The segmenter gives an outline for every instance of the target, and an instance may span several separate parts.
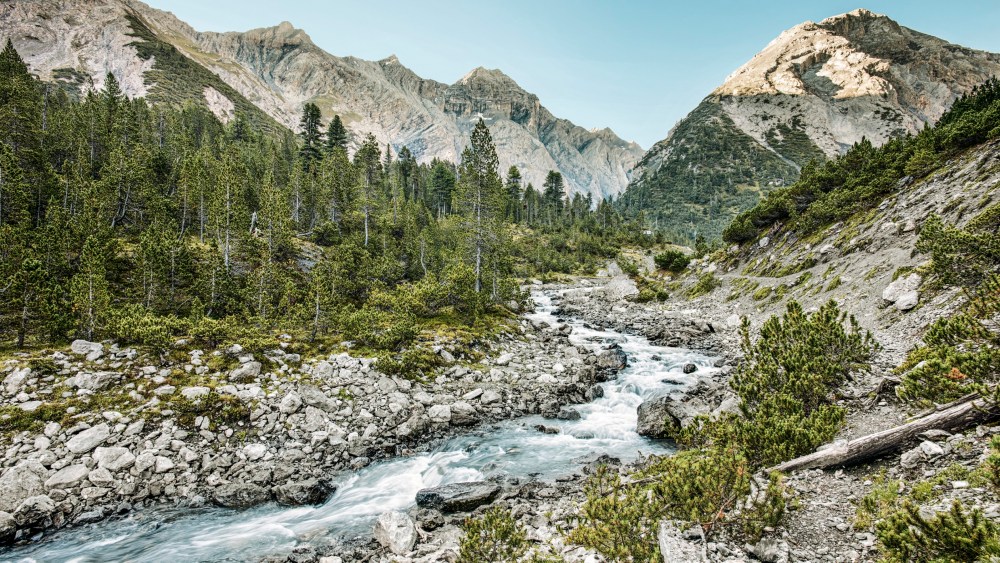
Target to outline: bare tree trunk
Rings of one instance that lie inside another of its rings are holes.
[[[896,451],[922,433],[934,429],[956,431],[1000,417],[1000,408],[977,395],[973,394],[943,406],[928,414],[902,425],[840,444],[793,459],[773,467],[767,471],[787,472],[805,469],[850,466],[872,460]]]

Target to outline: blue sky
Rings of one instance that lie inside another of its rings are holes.
[[[888,15],[904,26],[970,47],[1000,52],[1000,0],[898,0],[894,1],[786,0],[769,1],[699,0],[677,2],[646,0],[629,2],[606,0],[501,0],[496,2],[444,0],[385,1],[229,0],[147,0],[152,6],[171,11],[198,30],[237,31],[274,25],[285,20],[306,31],[317,45],[335,55],[379,59],[395,53],[402,63],[422,76],[451,84],[477,65],[502,70],[535,95],[556,115],[588,128],[609,126],[625,139],[638,141],[645,149],[665,136],[670,128],[731,73],[785,29],[807,20],[815,21],[861,7]]]

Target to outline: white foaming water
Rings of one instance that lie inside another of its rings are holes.
[[[629,366],[618,374],[617,379],[603,384],[604,396],[589,403],[575,406],[581,415],[579,420],[565,421],[529,416],[482,428],[446,441],[428,453],[381,462],[336,479],[337,492],[323,505],[292,508],[269,505],[243,511],[209,508],[144,509],[118,521],[113,519],[60,531],[41,542],[12,550],[0,556],[5,561],[121,561],[154,562],[246,560],[286,552],[318,535],[354,537],[368,534],[377,515],[388,510],[406,510],[414,505],[417,490],[444,484],[505,477],[549,479],[568,474],[596,455],[605,454],[628,461],[642,455],[670,453],[668,445],[640,437],[635,431],[638,405],[646,398],[673,385],[662,381],[668,375],[672,381],[692,381],[681,369],[686,362],[698,365],[700,375],[713,371],[711,358],[688,350],[655,346],[643,337],[584,327],[582,322],[570,319],[572,343],[596,350],[617,342],[629,357]],[[555,324],[553,295],[535,291],[536,311],[528,318]],[[558,434],[540,433],[533,427],[540,424],[560,430]]]

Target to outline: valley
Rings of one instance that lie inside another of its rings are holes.
[[[30,0],[0,5],[0,401],[0,561],[262,561],[270,563],[468,563],[990,561],[1000,556],[1000,85],[1000,55],[945,42],[863,9],[791,27],[742,65],[645,154],[607,128],[586,130],[554,115],[501,70],[477,67],[452,85],[421,78],[393,56],[377,61],[329,54],[289,23],[241,32],[204,32],[138,0]]]

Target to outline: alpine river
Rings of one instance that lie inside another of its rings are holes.
[[[382,511],[411,509],[418,490],[450,483],[481,480],[497,476],[550,480],[571,473],[596,455],[604,454],[630,461],[641,455],[670,453],[666,444],[641,437],[635,431],[638,405],[646,398],[677,384],[662,381],[694,381],[681,370],[686,363],[696,363],[699,375],[713,372],[712,358],[688,350],[656,346],[643,337],[590,328],[577,319],[567,319],[573,327],[571,342],[595,350],[617,342],[629,357],[629,364],[614,380],[602,384],[605,396],[575,407],[582,416],[577,420],[566,421],[530,416],[491,425],[448,440],[428,452],[377,463],[356,472],[341,474],[334,482],[338,490],[326,503],[316,506],[289,508],[271,504],[240,512],[221,508],[142,509],[126,517],[66,529],[36,543],[0,554],[1,560],[51,562],[120,561],[155,562],[252,560],[293,550],[316,534],[354,537],[371,533],[373,522]],[[556,323],[554,300],[560,292],[533,292],[537,310],[528,316],[532,320]],[[560,429],[558,434],[541,433],[532,428],[539,424]]]

